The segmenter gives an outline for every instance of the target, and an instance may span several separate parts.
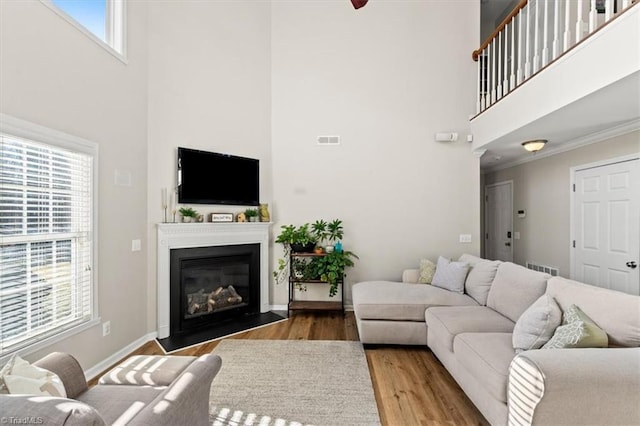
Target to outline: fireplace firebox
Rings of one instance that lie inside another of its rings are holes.
[[[170,325],[171,335],[179,335],[221,325],[243,316],[260,313],[260,244],[244,244],[219,246],[170,249]]]

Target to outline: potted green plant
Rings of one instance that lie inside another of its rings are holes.
[[[180,207],[179,211],[182,217],[182,221],[186,223],[192,222],[196,222],[197,220],[198,215],[197,211],[190,207]]]
[[[259,218],[259,216],[258,218],[259,212],[257,208],[250,208],[245,210],[245,216],[249,222],[257,222]]]
[[[319,273],[321,280],[326,282],[330,285],[329,296],[332,297],[337,294],[338,284],[344,280],[345,275],[345,268],[354,266],[354,258],[358,259],[357,255],[350,251],[334,251],[313,260],[318,264],[315,267],[316,272]]]
[[[299,253],[312,252],[316,244],[316,240],[310,230],[310,224],[306,223],[297,227],[293,225],[282,225],[279,235],[276,237],[275,242],[283,244],[284,250],[283,258],[278,259],[278,268],[272,273],[278,284],[285,281],[287,277],[290,256],[291,252]]]

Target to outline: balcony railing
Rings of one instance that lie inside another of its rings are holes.
[[[473,59],[478,62],[478,72],[476,114],[479,114],[508,94],[562,55],[574,47],[588,36],[634,5],[639,0],[522,0],[473,54]]]

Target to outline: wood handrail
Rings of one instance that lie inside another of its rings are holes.
[[[500,33],[513,18],[528,4],[528,0],[521,0],[518,4],[500,24],[489,36],[481,45],[478,49],[473,52],[472,55],[473,60],[477,62],[481,53]]]

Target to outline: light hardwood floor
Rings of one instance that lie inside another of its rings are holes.
[[[489,425],[487,422],[427,347],[365,346],[365,350],[382,424],[391,426],[432,425]],[[297,312],[285,321],[242,333],[228,338],[237,339],[350,340],[359,340],[353,312],[347,312],[344,316],[339,313],[327,313]],[[199,355],[209,353],[217,346],[219,340],[192,347],[173,353],[175,355]],[[155,341],[150,341],[130,355],[160,355],[164,352]]]

